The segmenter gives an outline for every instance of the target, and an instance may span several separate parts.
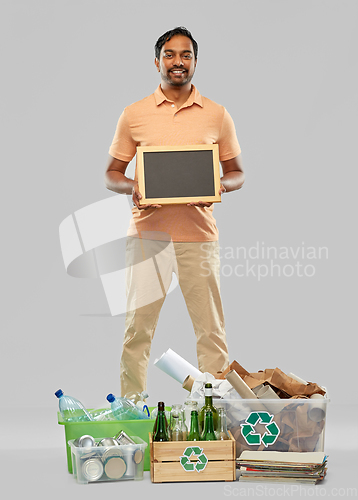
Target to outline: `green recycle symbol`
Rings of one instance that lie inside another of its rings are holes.
[[[187,447],[180,458],[180,462],[185,471],[192,471],[196,470],[198,472],[204,470],[208,462],[207,456],[203,453],[203,449],[199,447],[193,446],[195,447]],[[196,455],[198,459],[197,463],[190,462],[190,458],[192,455]]]
[[[251,412],[247,418],[244,424],[241,424],[241,433],[245,440],[249,445],[258,445],[261,443],[263,443],[265,447],[274,444],[280,432],[280,430],[276,423],[272,420],[274,415],[271,415],[267,412]],[[254,426],[258,423],[265,424],[266,430],[262,437],[259,433],[256,433]]]

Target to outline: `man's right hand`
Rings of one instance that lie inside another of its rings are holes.
[[[136,206],[140,210],[145,210],[149,208],[161,208],[161,205],[153,204],[140,205],[140,201],[142,197],[139,191],[138,184],[136,181],[125,176],[125,173],[129,162],[122,161],[109,155],[109,159],[105,177],[105,183],[107,188],[115,192],[122,194],[132,195],[133,206]]]
[[[132,197],[133,205],[137,207],[140,210],[146,210],[149,208],[161,208],[161,205],[157,204],[145,204],[140,205],[140,201],[142,197],[141,193],[139,191],[138,183],[133,186],[132,191]]]

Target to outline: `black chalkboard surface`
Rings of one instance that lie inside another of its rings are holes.
[[[218,193],[220,186],[220,173],[218,144],[209,145],[167,146],[157,147],[153,146],[147,147],[137,147],[137,167],[139,190],[142,195],[141,204],[169,204],[186,203],[198,201],[211,202],[220,202],[221,198]]]

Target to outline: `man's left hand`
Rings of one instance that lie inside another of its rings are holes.
[[[207,202],[199,201],[197,202],[192,202],[187,204],[187,206],[197,206],[202,208],[205,207],[210,207],[212,204],[212,202]],[[226,191],[225,187],[221,184],[218,192],[219,194],[220,195]]]

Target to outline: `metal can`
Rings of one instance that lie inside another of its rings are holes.
[[[88,460],[86,459],[94,458],[98,458],[98,453],[96,450],[90,449],[86,449],[88,450],[83,450],[85,451],[81,454],[80,459],[82,462]]]
[[[106,475],[109,479],[119,479],[125,475],[127,468],[126,462],[120,457],[109,457],[104,466],[104,470]]]
[[[104,449],[101,457],[103,462],[105,463],[109,458],[114,457],[123,457],[123,453],[120,447],[118,446],[114,446],[116,447],[109,447]]]
[[[134,453],[133,455],[133,459],[136,464],[138,465],[143,460],[144,456],[144,454],[142,450],[141,449],[137,449]]]
[[[135,443],[123,430],[119,432],[114,438],[120,445],[135,444]]]
[[[82,472],[84,477],[90,482],[96,481],[101,478],[103,474],[104,468],[101,460],[97,458],[91,458],[87,460],[82,464]]]
[[[108,438],[104,438],[99,441],[97,445],[98,446],[103,446],[107,447],[114,446],[119,446],[119,445],[118,441],[115,438],[109,437]]]
[[[74,443],[75,446],[89,448],[87,447],[92,447],[96,446],[95,440],[92,436],[88,435],[83,435],[75,440]]]

